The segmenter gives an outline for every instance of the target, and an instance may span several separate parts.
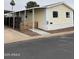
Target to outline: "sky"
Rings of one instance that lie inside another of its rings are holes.
[[[41,6],[49,5],[55,3],[60,2],[64,2],[73,8],[74,8],[74,0],[15,0],[16,5],[14,7],[14,11],[22,10],[25,9],[25,6],[28,1],[36,1],[38,5],[39,4]],[[12,8],[10,4],[11,0],[4,0],[4,9],[7,10],[13,10],[10,8]]]

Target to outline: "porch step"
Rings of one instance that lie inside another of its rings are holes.
[[[43,36],[46,35],[51,35],[51,34],[45,31],[44,31],[37,29],[32,30],[34,29],[30,29],[30,30],[39,34]]]

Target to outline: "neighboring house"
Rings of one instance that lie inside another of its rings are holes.
[[[22,30],[24,28],[25,29],[27,29],[34,28],[32,29],[37,28],[40,29],[38,28],[45,30],[53,30],[66,28],[71,27],[75,26],[74,25],[73,22],[74,24],[74,18],[73,20],[74,16],[73,14],[74,10],[66,4],[61,2],[62,3],[57,3],[49,5],[43,7],[39,7],[29,8],[25,10],[15,12],[15,16],[17,16],[21,17],[22,20],[21,25]]]

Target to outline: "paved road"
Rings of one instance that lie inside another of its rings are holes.
[[[16,43],[5,45],[5,59],[74,59],[74,35],[72,34],[69,35],[56,37],[51,37],[46,39],[40,40],[41,39],[37,40],[30,41],[26,42],[28,41]]]

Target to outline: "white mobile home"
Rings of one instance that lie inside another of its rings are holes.
[[[31,8],[24,10],[16,12],[15,11],[15,15],[21,17],[22,18],[21,27],[25,29],[34,28],[32,29],[37,28],[40,29],[38,28],[45,30],[53,30],[66,28],[71,27],[73,27],[73,23],[74,19],[73,20],[74,16],[73,17],[74,12],[73,14],[74,10],[66,4],[61,2],[62,3],[57,3],[49,5],[42,7],[37,7]]]

